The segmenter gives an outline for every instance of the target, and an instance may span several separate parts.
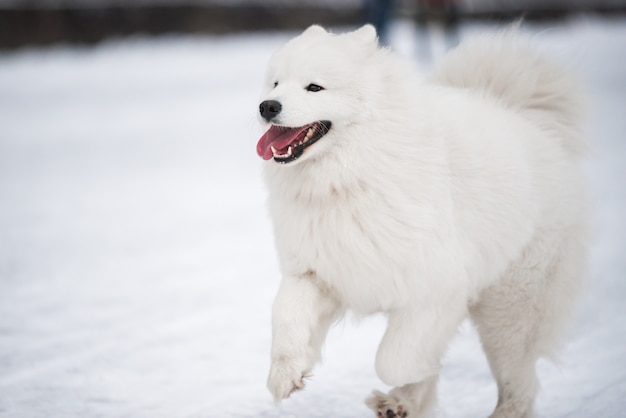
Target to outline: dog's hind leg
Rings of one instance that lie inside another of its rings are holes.
[[[304,388],[304,380],[310,373],[316,362],[320,359],[322,346],[329,328],[336,321],[343,311],[338,301],[312,271],[300,276],[289,276],[284,278],[274,302],[272,316],[272,332],[271,366],[267,385],[276,402],[286,398],[293,392]]]
[[[539,387],[534,366],[541,356],[551,355],[557,347],[565,320],[570,313],[585,270],[585,249],[576,227],[569,230],[549,231],[538,234],[533,241],[500,281],[483,291],[476,304],[470,307],[470,315],[478,330],[490,367],[498,385],[498,404],[490,418],[528,418],[534,416],[534,401]]]

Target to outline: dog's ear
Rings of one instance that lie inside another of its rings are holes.
[[[316,35],[326,34],[327,32],[322,26],[318,25],[310,25],[302,34],[303,36],[307,36]]]
[[[351,35],[356,39],[363,43],[368,44],[372,44],[378,47],[378,40],[376,30],[374,26],[370,24],[367,24],[352,32]]]

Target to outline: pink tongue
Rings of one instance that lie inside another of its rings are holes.
[[[271,146],[278,150],[286,149],[291,143],[297,139],[300,134],[307,127],[293,128],[289,128],[272,125],[268,131],[261,137],[257,145],[257,152],[259,156],[265,160],[269,160],[273,157],[273,153],[271,149]]]

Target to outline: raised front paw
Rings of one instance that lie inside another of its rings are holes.
[[[372,395],[366,399],[366,405],[376,413],[376,418],[405,418],[408,416],[408,412],[403,404],[396,398],[378,391],[373,391]]]
[[[294,392],[304,389],[305,384],[304,379],[310,376],[297,362],[285,360],[272,361],[272,363],[267,383],[267,386],[273,397],[275,402],[278,403],[282,400],[288,398]]]

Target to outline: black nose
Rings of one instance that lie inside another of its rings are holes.
[[[263,118],[269,122],[269,121],[277,116],[281,112],[282,106],[278,101],[272,100],[268,100],[261,103],[259,107],[260,113]]]

